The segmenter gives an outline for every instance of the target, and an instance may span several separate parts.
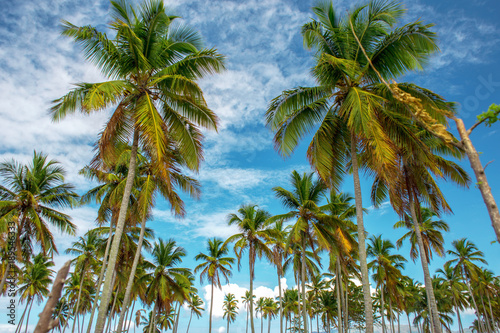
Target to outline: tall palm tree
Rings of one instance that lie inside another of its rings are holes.
[[[246,317],[246,331],[244,332],[248,333],[249,315],[250,302],[254,303],[255,295],[252,295],[248,289],[246,292],[245,290],[245,294],[246,295],[242,296],[242,302],[246,307],[247,316]]]
[[[267,211],[259,209],[255,205],[249,204],[241,206],[238,210],[238,214],[229,214],[228,219],[228,224],[231,225],[235,224],[240,232],[229,237],[224,244],[235,242],[234,246],[234,250],[238,260],[238,267],[240,268],[241,259],[244,251],[248,249],[249,255],[249,269],[250,285],[249,292],[253,297],[253,290],[254,270],[256,257],[262,258],[264,255],[271,263],[273,259],[272,251],[267,244],[271,238],[269,229],[266,229],[270,215]],[[250,302],[250,321],[251,333],[255,333],[254,319],[253,314],[253,302]]]
[[[229,326],[231,322],[234,322],[238,313],[238,305],[237,307],[238,301],[234,294],[229,293],[225,295],[225,296],[223,304],[223,309],[224,311],[223,318],[227,318],[227,327],[226,332],[229,332]]]
[[[396,115],[381,106],[385,99],[374,90],[382,80],[395,78],[415,69],[421,69],[431,53],[438,49],[435,40],[435,34],[419,21],[410,23],[394,29],[404,11],[402,4],[392,1],[371,1],[366,5],[357,5],[344,16],[338,16],[331,2],[322,2],[313,7],[316,18],[302,27],[305,45],[316,50],[315,63],[312,72],[319,85],[312,87],[300,87],[285,91],[271,102],[266,115],[266,122],[276,134],[274,138],[276,148],[284,156],[290,155],[302,138],[317,128],[314,134],[307,153],[309,161],[329,187],[338,189],[340,181],[346,170],[347,160],[350,159],[354,181],[359,243],[359,249],[367,326],[367,333],[373,333],[373,317],[366,254],[359,169],[358,150],[371,156],[378,166],[377,173],[388,176],[392,168],[394,157],[389,138],[384,130],[388,123]]]
[[[76,307],[73,310],[74,319],[77,316],[80,306],[81,295],[86,276],[88,275],[87,269],[97,266],[96,254],[103,241],[95,231],[89,230],[83,237],[79,237],[77,241],[72,243],[72,247],[66,249],[65,253],[69,254],[78,255],[73,261],[75,264],[75,272],[79,269],[80,283]],[[76,320],[74,320],[72,331],[75,331]]]
[[[284,220],[296,219],[291,229],[287,244],[294,243],[300,243],[302,252],[301,283],[303,305],[302,305],[304,329],[306,333],[308,332],[307,323],[307,314],[305,298],[306,262],[306,246],[310,246],[314,250],[314,243],[317,243],[321,248],[325,249],[330,248],[331,228],[331,217],[321,211],[320,203],[326,190],[326,185],[319,179],[313,180],[313,173],[300,175],[297,171],[293,170],[291,177],[292,190],[287,190],[281,187],[274,187],[273,190],[284,207],[290,210],[289,212],[281,215],[274,216],[273,219]]]
[[[170,14],[161,0],[146,1],[137,10],[123,1],[111,1],[113,21],[108,25],[114,34],[114,39],[109,39],[106,34],[91,26],[78,27],[68,22],[63,23],[63,35],[72,38],[83,47],[87,59],[94,63],[110,81],[96,83],[80,83],[69,93],[53,102],[53,119],[57,121],[78,110],[86,114],[115,106],[113,114],[99,138],[97,149],[99,156],[113,156],[116,143],[131,140],[132,146],[126,185],[118,218],[114,241],[111,245],[109,267],[114,267],[124,224],[131,190],[135,175],[137,150],[139,145],[157,162],[157,173],[164,173],[163,165],[168,162],[168,146],[176,145],[190,170],[198,170],[202,155],[202,135],[199,128],[216,129],[218,120],[216,115],[208,108],[202,91],[195,81],[208,73],[220,72],[223,68],[223,57],[213,49],[203,49],[199,34],[189,27],[172,24],[177,17]],[[107,269],[103,294],[96,326],[96,332],[102,333],[111,291],[112,271]],[[178,210],[177,214],[182,215],[184,211]]]
[[[27,262],[21,273],[19,290],[18,290],[20,303],[26,301],[26,307],[19,321],[17,332],[21,332],[22,324],[27,310],[26,326],[25,333],[28,330],[29,320],[31,309],[35,300],[39,305],[44,297],[48,296],[50,291],[49,287],[52,282],[52,276],[55,271],[51,269],[54,265],[50,258],[41,253],[33,257],[32,263]]]
[[[446,262],[443,267],[443,268],[436,271],[438,279],[441,279],[443,284],[444,284],[450,293],[457,318],[459,326],[459,332],[464,332],[460,314],[460,310],[462,310],[467,306],[467,302],[464,296],[464,292],[467,287],[461,280],[460,272],[457,272],[450,262]]]
[[[403,277],[400,269],[404,268],[404,263],[406,260],[403,256],[396,254],[391,254],[391,250],[395,248],[391,241],[382,239],[381,235],[369,237],[370,242],[367,248],[367,253],[368,257],[373,257],[373,259],[367,266],[374,271],[373,278],[379,289],[381,297],[381,306],[382,330],[384,333],[386,332],[385,323],[385,309],[384,294],[391,295],[396,294],[396,283]]]
[[[200,253],[194,257],[196,261],[204,261],[196,267],[194,271],[195,274],[201,271],[200,276],[200,281],[202,284],[205,277],[211,284],[210,314],[209,319],[209,333],[211,333],[212,323],[212,315],[214,299],[214,285],[221,289],[221,275],[228,282],[232,274],[231,269],[235,259],[227,256],[229,250],[224,242],[218,238],[208,239],[207,249],[207,253]]]
[[[452,242],[453,250],[448,250],[447,254],[455,258],[448,261],[450,265],[455,264],[455,268],[462,276],[468,289],[472,301],[481,330],[486,332],[486,328],[483,325],[475,298],[471,288],[471,281],[477,279],[479,268],[476,264],[476,262],[487,264],[482,251],[479,251],[475,244],[465,238],[460,239]]]
[[[283,261],[288,257],[289,251],[287,251],[287,242],[290,226],[284,226],[283,221],[277,221],[270,227],[271,235],[271,239],[269,243],[271,246],[273,257],[273,264],[276,266],[278,279],[278,304],[281,304],[282,300],[282,294],[281,279],[284,275],[283,265]],[[280,333],[283,333],[283,310],[281,306],[279,307],[280,329]]]
[[[206,310],[202,307],[203,303],[203,300],[196,294],[192,294],[189,301],[188,306],[190,310],[190,317],[186,333],[190,332],[189,331],[192,315],[195,314],[199,319],[202,315],[202,311]]]
[[[15,248],[17,255],[17,260],[27,262],[33,252],[33,246],[40,246],[42,254],[51,255],[58,252],[49,224],[55,227],[61,232],[73,236],[77,228],[71,221],[71,217],[57,210],[76,206],[78,196],[74,191],[73,185],[65,182],[65,171],[57,161],[48,159],[47,155],[35,151],[30,164],[22,164],[14,160],[0,164],[0,177],[4,180],[0,186],[0,225],[7,226],[9,222],[14,221],[16,231]],[[0,290],[4,289],[2,283]]]
[[[184,299],[188,299],[188,295],[183,287],[184,284],[190,284],[189,278],[190,272],[187,268],[178,267],[186,253],[182,247],[177,246],[176,242],[172,239],[165,241],[160,238],[153,248],[152,255],[153,271],[149,274],[150,278],[150,282],[146,292],[146,297],[149,302],[153,303],[152,319],[154,324],[151,327],[156,327],[156,318],[157,314],[171,313],[172,304],[178,296],[180,294]]]

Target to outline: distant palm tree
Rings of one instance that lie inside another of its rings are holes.
[[[188,307],[190,310],[190,317],[186,333],[190,332],[189,331],[192,315],[195,314],[199,319],[202,315],[202,311],[206,310],[202,307],[203,303],[202,299],[196,294],[192,294],[190,298],[188,305]]]
[[[22,270],[19,288],[17,292],[19,296],[19,301],[22,302],[26,300],[26,307],[19,321],[18,328],[16,331],[21,332],[23,320],[27,309],[28,311],[26,321],[26,326],[25,333],[28,330],[29,320],[31,309],[35,300],[39,305],[44,297],[48,296],[50,291],[49,287],[52,282],[52,276],[55,271],[50,268],[54,266],[54,264],[50,259],[42,253],[40,253],[33,258],[33,263],[27,262]]]
[[[453,250],[448,250],[447,254],[456,258],[447,261],[451,264],[455,264],[455,269],[460,273],[466,284],[477,316],[479,326],[483,332],[487,330],[483,325],[475,298],[471,288],[471,281],[476,280],[479,272],[479,267],[474,263],[477,262],[487,264],[486,260],[484,260],[484,255],[482,251],[479,251],[475,244],[465,238],[460,239],[452,242]]]
[[[228,224],[231,225],[235,224],[240,232],[229,237],[224,244],[235,242],[234,246],[234,250],[238,260],[238,267],[240,267],[240,262],[244,251],[248,248],[249,254],[249,269],[250,285],[249,292],[253,296],[253,286],[255,261],[257,256],[260,258],[264,255],[271,263],[273,259],[272,251],[267,244],[271,238],[271,234],[267,227],[270,215],[267,211],[256,208],[257,206],[249,204],[241,206],[238,210],[238,214],[229,214],[228,219]],[[255,333],[253,313],[253,302],[250,302],[250,321],[251,333]]]
[[[238,305],[237,307],[238,301],[234,294],[229,293],[225,295],[225,296],[223,304],[223,309],[224,311],[223,318],[227,318],[227,328],[226,332],[229,332],[229,326],[231,322],[234,322],[238,313]]]
[[[278,309],[278,304],[273,298],[267,297],[266,296],[262,312],[263,317],[268,319],[268,333],[272,332],[271,331],[271,319],[276,316]]]
[[[250,302],[254,302],[255,296],[256,295],[252,295],[248,289],[246,292],[245,290],[245,294],[246,295],[242,296],[242,302],[246,307],[246,313],[247,311],[246,320],[246,333],[248,333],[249,314]]]
[[[40,246],[42,254],[53,255],[57,250],[53,235],[49,228],[49,224],[56,227],[60,232],[74,236],[77,228],[71,221],[71,217],[55,209],[71,208],[76,205],[78,196],[74,191],[74,186],[65,182],[65,171],[56,160],[48,160],[48,156],[35,151],[30,164],[21,164],[14,160],[0,164],[0,177],[3,178],[3,183],[0,187],[0,222],[1,226],[7,226],[9,222],[14,222],[16,230],[15,248],[17,252],[17,260],[27,262],[33,252],[33,245]],[[4,289],[2,283],[0,290]]]
[[[261,319],[261,333],[263,333],[263,324],[264,314],[264,310],[266,303],[266,298],[262,297],[260,297],[256,302],[256,312],[260,313]]]
[[[176,242],[172,239],[165,242],[161,237],[153,247],[152,256],[153,270],[149,275],[151,281],[146,291],[146,299],[153,304],[152,318],[153,322],[151,329],[156,326],[156,314],[167,314],[171,313],[171,305],[179,294],[185,299],[189,298],[182,284],[190,284],[189,279],[190,271],[186,268],[178,267],[186,253],[182,247],[177,246]]]
[[[228,249],[225,243],[218,238],[208,239],[207,253],[200,253],[194,257],[196,261],[204,261],[196,267],[194,271],[195,274],[201,271],[200,276],[200,281],[202,284],[205,277],[211,284],[210,314],[209,319],[209,333],[211,333],[212,323],[212,315],[214,299],[214,286],[222,288],[220,278],[221,276],[225,278],[226,282],[229,282],[229,278],[232,274],[231,269],[235,259],[227,256]]]

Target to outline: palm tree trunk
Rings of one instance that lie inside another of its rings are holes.
[[[209,333],[211,333],[212,325],[212,321],[213,305],[214,301],[213,297],[214,293],[214,282],[212,279],[211,292],[210,308],[209,325]]]
[[[229,316],[228,314],[227,327],[227,331],[225,331],[229,333]]]
[[[268,333],[270,333],[271,323],[271,314],[269,314],[268,323]]]
[[[247,311],[246,320],[246,333],[248,333],[249,319],[249,305],[247,302],[247,309],[246,313]],[[253,301],[252,299],[251,301]]]
[[[178,327],[180,315],[181,308],[182,306],[182,304],[179,300],[179,306],[177,310],[176,320],[174,328],[173,333],[177,333],[178,331]]]
[[[101,333],[103,332],[107,311],[111,297],[112,287],[111,283],[112,277],[112,272],[116,264],[118,254],[122,235],[124,228],[132,188],[135,177],[137,161],[137,155],[139,135],[137,127],[134,132],[127,178],[118,218],[115,234],[111,246],[108,267],[106,271],[102,297],[95,329],[95,333]]]
[[[135,307],[136,301],[134,300],[131,311],[130,312],[130,316],[128,320],[128,323],[126,331],[127,332],[129,331],[131,323],[132,323],[132,318],[134,313],[134,309]]]
[[[189,333],[190,324],[192,319],[193,311],[191,311],[190,318],[188,324],[186,333]]]
[[[411,188],[408,183],[408,177],[406,177],[407,184],[407,188],[409,200],[409,204],[413,222],[415,233],[417,240],[420,257],[424,275],[425,288],[427,296],[429,309],[430,310],[429,317],[433,333],[441,333],[441,328],[440,323],[435,296],[430,275],[421,233],[420,226],[415,209],[415,205]]]
[[[100,291],[106,269],[106,265],[110,247],[111,243],[113,227],[113,216],[111,219],[109,233],[102,264],[101,268],[101,272],[100,272],[96,290],[96,295],[94,299],[94,300],[87,330],[87,333],[91,333],[91,330],[94,316],[97,306],[99,298]]]
[[[468,157],[471,167],[475,174],[477,182],[476,183],[480,191],[487,209],[498,241],[500,242],[500,212],[492,193],[486,177],[484,169],[479,158],[479,156],[469,137],[469,134],[465,127],[462,119],[458,118],[454,118],[464,149]]]
[[[347,276],[345,276],[345,326],[345,332],[348,333],[349,331],[349,294],[348,287],[349,277]]]
[[[263,333],[263,314],[261,309],[261,333]]]
[[[473,301],[473,305],[475,310],[477,319],[478,321],[479,327],[482,332],[485,332],[485,327],[484,329],[483,323],[481,319],[479,311],[475,298],[471,289],[470,282],[468,278],[467,279],[466,284],[471,297]],[[463,266],[462,268],[463,276],[466,276]]]
[[[400,318],[400,313],[398,310],[397,316],[398,314],[397,318],[398,326],[398,333],[402,332],[401,331]]]
[[[464,333],[463,326],[462,324],[460,315],[458,306],[456,300],[455,301],[455,309],[458,321],[459,327],[459,333]]]
[[[29,306],[27,305],[29,304],[31,300],[28,300],[26,304],[25,310],[24,310],[17,327],[15,333],[21,332],[23,320],[24,320],[24,317],[27,311]]]
[[[2,293],[4,285],[5,285],[6,280],[9,273],[10,267],[10,263],[8,260],[7,263],[6,267],[5,272],[0,283],[0,294]]]
[[[337,257],[336,262],[336,293],[337,297],[338,317],[338,332],[344,332],[343,325],[343,313],[344,311],[342,299],[341,284],[341,280],[339,272],[339,268],[340,266],[339,261],[339,257]]]
[[[382,332],[384,333],[386,332],[385,317],[385,306],[383,284],[381,287],[381,292],[380,290],[381,296],[381,310],[380,310],[382,322]]]
[[[307,316],[306,296],[305,289],[305,265],[306,261],[305,248],[306,244],[305,241],[305,237],[302,237],[302,256],[301,275],[302,285],[303,305],[303,311],[304,329],[304,333],[308,333]]]
[[[283,333],[283,319],[282,302],[282,298],[281,281],[281,277],[280,270],[278,267],[278,279],[279,297],[279,307],[280,325],[280,333]],[[280,266],[281,264],[281,262],[279,264]],[[281,259],[280,257],[280,261],[282,260]]]
[[[141,230],[134,259],[129,278],[127,284],[125,294],[121,311],[119,318],[117,329],[116,332],[121,333],[122,331],[123,324],[125,317],[125,312],[128,307],[134,282],[136,270],[141,256],[143,240],[144,238],[146,224],[146,220],[145,216],[142,216]]]
[[[82,268],[79,290],[78,294],[77,303],[76,307],[74,311],[75,315],[75,317],[78,312],[80,303],[81,295],[84,283],[85,265]],[[72,332],[76,331],[75,330],[76,319],[73,323]]]
[[[394,320],[393,315],[392,302],[391,295],[389,295],[389,319],[391,328],[391,332],[394,333],[395,333]]]
[[[253,285],[254,273],[255,251],[253,242],[250,242],[249,255],[249,259],[250,281],[250,300],[251,298],[250,307],[250,321],[251,333],[255,333],[254,318],[253,311]]]
[[[407,316],[408,323],[409,329],[409,333],[412,333],[411,326],[411,324],[409,314],[410,313],[406,312]]]
[[[487,313],[486,308],[485,306],[483,297],[481,295],[481,301],[483,308],[484,314],[483,316],[485,320],[485,325],[486,323],[488,333],[491,333],[491,326],[490,319]]]
[[[118,300],[119,288],[120,290],[120,286],[118,283],[118,285],[113,302],[110,313],[110,317],[108,320],[108,324],[106,330],[108,333],[110,330],[112,325],[111,324],[113,317],[114,319],[114,314],[117,298]]]
[[[492,327],[495,332],[497,329],[496,321],[494,316],[493,315],[492,307],[491,302],[490,296],[488,292],[487,295],[488,299],[490,314],[491,319],[492,317]]]
[[[154,306],[150,321],[150,326],[148,332],[148,333],[152,333],[154,325],[155,327],[156,325],[156,302]]]
[[[365,232],[363,218],[362,198],[357,154],[357,139],[354,133],[351,136],[351,155],[353,175],[355,197],[356,215],[358,236],[359,262],[360,260],[361,276],[363,290],[365,313],[366,333],[373,333],[373,315],[372,302],[370,290],[369,274],[368,272],[365,239]]]
[[[31,311],[34,301],[35,300],[32,300],[30,306],[29,311],[28,309],[26,324],[25,333],[27,333],[29,324],[29,319]]]
[[[317,332],[319,333],[319,312],[316,316],[317,326]]]

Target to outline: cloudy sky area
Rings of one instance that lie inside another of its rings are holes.
[[[172,237],[189,252],[183,264],[194,269],[196,264],[193,257],[205,248],[206,238],[215,236],[225,238],[236,231],[227,225],[226,216],[244,203],[254,203],[274,214],[285,212],[270,190],[274,186],[288,187],[288,178],[292,170],[309,171],[305,156],[306,143],[302,144],[293,156],[285,161],[273,150],[272,135],[264,125],[264,114],[269,101],[286,89],[314,84],[308,72],[311,65],[311,53],[303,48],[300,27],[312,17],[310,9],[314,1],[268,0],[229,1],[211,0],[169,1],[168,5],[189,24],[201,31],[208,47],[215,47],[227,57],[227,70],[222,74],[201,81],[209,105],[221,118],[219,133],[207,133],[205,161],[197,177],[203,183],[203,195],[200,201],[195,202],[186,198],[188,215],[182,220],[173,218],[165,202],[159,202],[149,226],[155,229],[156,236],[167,239]],[[109,20],[109,2],[97,0],[78,1],[72,0],[7,1],[0,0],[0,27],[0,160],[28,161],[34,150],[41,151],[61,162],[68,172],[67,180],[77,186],[79,194],[93,186],[76,173],[92,158],[92,146],[110,113],[95,114],[90,117],[73,115],[58,123],[52,123],[47,111],[51,101],[63,95],[77,82],[95,82],[103,79],[94,66],[85,62],[78,46],[60,35],[60,20],[65,19],[76,25],[94,25],[103,31]],[[500,103],[500,70],[497,62],[500,56],[500,28],[497,17],[500,5],[496,0],[422,1],[404,1],[408,10],[407,21],[420,19],[435,24],[434,30],[439,34],[441,52],[433,57],[424,72],[412,74],[405,78],[441,94],[447,99],[461,103],[461,115],[469,127],[474,123],[476,115],[486,110],[491,103]],[[500,274],[499,244],[491,244],[495,237],[479,192],[473,183],[467,191],[443,182],[442,187],[455,214],[442,217],[452,228],[445,236],[447,249],[453,240],[466,237],[477,244],[484,253],[494,274]],[[499,145],[500,133],[498,124],[490,128],[479,127],[472,136],[484,164],[492,160],[486,171],[495,196],[500,199],[500,158]],[[370,234],[382,234],[394,242],[403,234],[403,230],[393,230],[392,226],[398,219],[386,204],[379,210],[370,209],[366,219],[366,228]],[[231,283],[218,293],[214,309],[217,319],[215,325],[224,329],[220,308],[224,292],[235,292],[240,296],[248,286],[247,264],[243,259],[241,273],[235,269]],[[257,263],[256,283],[258,296],[276,294],[277,279],[274,268],[264,261]],[[70,213],[79,226],[79,236],[94,226],[95,207],[88,206],[77,209]],[[406,269],[408,275],[423,281],[420,266],[409,262]],[[355,1],[333,1],[339,13],[345,12]],[[234,332],[243,332],[246,315],[243,311],[234,325]],[[363,181],[364,207],[371,207],[368,199],[370,179]],[[206,327],[208,319],[206,315],[199,320],[193,319],[192,330]],[[60,253],[75,240],[58,236]],[[205,300],[210,299],[207,286],[197,285]],[[342,190],[352,193],[352,181],[347,177]],[[440,267],[447,259],[438,258],[433,262],[432,271]],[[187,310],[180,325],[181,332],[187,326],[188,314]],[[62,255],[56,259],[58,266],[69,257]],[[286,284],[293,287],[293,278],[287,274]],[[464,321],[467,327],[473,318],[470,314]],[[404,247],[399,251],[406,256],[409,248]],[[470,172],[466,160],[459,162]]]

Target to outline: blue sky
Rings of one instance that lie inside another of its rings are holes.
[[[306,140],[290,159],[284,160],[273,150],[272,134],[264,125],[264,114],[269,100],[289,88],[314,84],[308,72],[311,65],[311,53],[303,48],[299,28],[313,16],[310,9],[314,1],[267,0],[231,1],[207,0],[166,1],[173,11],[201,32],[208,47],[214,47],[227,56],[227,70],[222,74],[205,79],[201,83],[209,105],[221,118],[219,133],[206,133],[206,160],[197,176],[204,186],[201,201],[186,200],[188,214],[184,220],[173,219],[167,205],[159,201],[149,226],[155,229],[157,237],[173,238],[189,252],[184,264],[192,269],[196,264],[193,257],[205,248],[206,238],[215,236],[225,238],[236,230],[227,226],[226,216],[244,203],[254,203],[274,214],[285,212],[270,190],[274,186],[288,187],[288,178],[292,170],[310,171],[305,156]],[[45,152],[52,158],[60,161],[68,172],[68,180],[76,185],[81,194],[92,185],[76,173],[92,158],[92,145],[110,113],[90,117],[72,116],[57,124],[52,123],[47,111],[52,100],[61,96],[70,89],[72,83],[101,81],[102,77],[92,65],[85,62],[78,47],[60,35],[59,20],[64,19],[78,25],[90,24],[102,29],[109,19],[109,1],[42,0],[35,2],[1,0],[0,20],[0,159],[28,161],[34,149]],[[441,52],[433,56],[425,71],[411,74],[405,78],[461,104],[460,114],[469,128],[474,123],[476,115],[486,110],[491,103],[500,103],[500,70],[497,61],[500,57],[500,28],[497,17],[500,7],[498,1],[428,1],[403,1],[409,12],[404,21],[421,19],[426,23],[435,23],[434,29],[439,35]],[[453,240],[466,237],[478,245],[495,274],[500,273],[499,244],[489,244],[495,237],[478,189],[472,184],[469,189],[460,189],[451,184],[443,183],[442,188],[454,212],[441,218],[449,223],[451,231],[445,235],[446,247],[450,247]],[[500,131],[497,125],[490,128],[482,126],[474,131],[472,139],[481,155],[483,164],[493,161],[486,170],[494,194],[500,201],[500,154],[499,149]],[[370,208],[365,221],[369,234],[381,234],[394,242],[403,234],[403,230],[393,230],[392,226],[398,219],[386,203],[378,210]],[[272,294],[277,284],[274,267],[263,261],[257,264],[256,281],[259,296]],[[94,226],[95,208],[88,206],[70,212],[78,226],[80,235]],[[241,272],[235,271],[230,285],[223,290],[241,293],[248,287],[248,272],[244,260]],[[405,270],[407,274],[422,281],[421,267],[410,262]],[[368,199],[370,178],[363,181],[364,207],[372,206]],[[60,253],[75,240],[58,235]],[[333,1],[340,14],[356,2]],[[206,315],[197,321],[193,320],[192,329],[206,327],[208,319]],[[244,311],[231,330],[235,332],[244,328]],[[351,178],[346,178],[342,191],[353,193]],[[440,267],[447,259],[438,258],[432,263],[431,272]],[[187,326],[188,313],[184,312],[180,330]],[[65,254],[55,259],[58,265],[68,259]],[[215,327],[224,329],[225,323],[219,317]],[[205,286],[198,285],[201,294],[206,301]],[[403,247],[399,252],[407,257],[409,248]],[[293,286],[292,277],[287,274],[287,286]],[[471,173],[467,160],[459,162]],[[214,304],[221,304],[222,291]],[[470,315],[465,320],[466,325],[474,318]]]

